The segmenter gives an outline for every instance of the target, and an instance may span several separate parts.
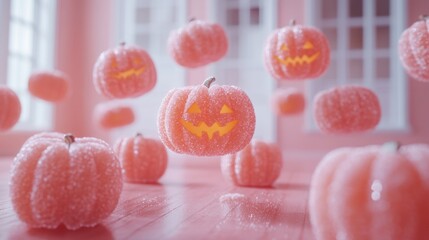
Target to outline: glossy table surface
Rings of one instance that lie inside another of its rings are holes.
[[[20,222],[14,212],[10,201],[8,185],[12,158],[0,158],[0,239],[184,239],[314,239],[311,229],[307,207],[310,179],[317,161],[313,160],[285,161],[280,178],[272,188],[254,188],[234,186],[223,179],[220,170],[219,159],[213,158],[177,157],[172,156],[169,160],[167,171],[157,184],[125,184],[119,204],[111,216],[95,227],[71,231],[61,227],[54,230],[30,229],[24,223]]]

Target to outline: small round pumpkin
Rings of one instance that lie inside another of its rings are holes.
[[[322,132],[331,133],[348,133],[365,131],[375,128],[380,120],[381,114],[381,107],[377,95],[371,90],[365,87],[351,85],[349,86],[336,87],[318,93],[314,100],[314,117],[318,126]]]
[[[110,215],[117,205],[122,188],[122,177],[120,164],[113,151],[107,143],[99,139],[93,138],[75,138],[71,135],[53,132],[37,134],[27,140],[13,161],[12,173],[10,185],[10,194],[13,207],[19,218],[30,226],[40,228],[55,228],[62,224],[69,229],[94,226]]]
[[[158,181],[165,172],[167,166],[168,158],[166,149],[162,142],[156,139],[144,138],[143,135],[138,133],[136,136],[123,138],[117,140],[114,146],[114,150],[118,157],[121,163],[125,180],[128,182],[151,183]]]
[[[323,74],[328,68],[330,61],[330,49],[328,41],[326,37],[321,31],[314,27],[298,25],[293,20],[290,25],[276,30],[269,36],[264,49],[264,60],[265,66],[268,71],[275,79],[282,80],[298,80],[316,78]]]
[[[169,36],[167,44],[168,50],[173,59],[180,65],[184,67],[193,68],[200,67],[219,60],[227,54],[228,46],[228,40],[225,31],[221,25],[214,23],[214,24],[205,22],[200,20],[191,20],[186,26],[171,32]]]
[[[124,105],[119,105],[111,103],[99,103],[95,108],[94,112],[94,116],[96,123],[100,126],[105,129],[109,129],[121,127],[126,126],[132,124],[135,120],[135,115],[133,110],[130,106]]]
[[[29,79],[28,84],[28,89],[30,93],[34,96],[47,101],[53,102],[57,102],[61,101],[65,99],[69,93],[70,84],[67,76],[63,73],[57,70],[53,71],[40,71],[32,73]]]
[[[420,81],[429,82],[429,51],[426,49],[429,49],[429,16],[422,16],[421,19],[405,30],[400,37],[399,42],[399,56],[402,63],[408,74],[415,79]]]
[[[361,239],[370,240],[389,239],[394,240],[411,239],[422,240],[427,239],[429,232],[427,225],[429,221],[429,146],[424,144],[416,144],[400,146],[395,143],[390,143],[383,146],[369,146],[354,148],[342,148],[334,150],[326,155],[317,166],[312,177],[309,198],[309,211],[312,228],[316,238],[321,240],[342,239]]]
[[[272,143],[267,143],[262,141],[254,140],[239,152],[227,155],[221,156],[221,170],[224,177],[234,184],[239,186],[260,187],[264,187],[271,186],[279,176],[282,168],[282,154],[280,148],[276,145]]]
[[[0,131],[5,131],[11,129],[18,121],[21,114],[21,104],[19,99],[15,92],[11,89],[5,86],[0,85]]]
[[[157,81],[157,76],[155,66],[149,54],[143,49],[136,46],[126,46],[124,43],[119,46],[102,52],[95,63],[93,71],[93,82],[97,92],[109,98],[131,98],[138,97],[153,89]]]
[[[175,152],[203,156],[209,156],[222,155],[239,151],[249,143],[253,135],[255,127],[255,115],[253,106],[247,94],[242,90],[235,86],[223,85],[211,85],[215,79],[212,77],[206,80],[203,85],[195,86],[190,86],[182,88],[170,90],[162,102],[158,114],[158,129],[162,142],[170,149]]]
[[[294,88],[290,88],[286,89],[280,89],[275,91],[272,97],[272,105],[274,110],[277,115],[289,115],[298,114],[303,112],[305,107],[305,98],[302,92]]]

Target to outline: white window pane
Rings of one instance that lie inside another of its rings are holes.
[[[349,0],[349,16],[352,17],[362,17],[363,15],[363,0]],[[339,0],[341,1],[343,0]]]
[[[259,25],[260,21],[260,8],[255,6],[256,7],[251,7],[250,10],[250,25]]]
[[[376,16],[389,16],[390,12],[390,0],[376,0]]]
[[[136,23],[139,24],[149,24],[150,20],[150,9],[145,7],[143,8],[138,8],[136,11]]]
[[[136,40],[138,45],[146,49],[149,49],[150,47],[150,37],[148,33],[141,33],[136,35]]]
[[[11,14],[14,18],[18,18],[24,20],[24,21],[29,23],[34,21],[34,1],[36,0],[12,0],[11,2],[11,6],[12,10]]]
[[[388,49],[390,46],[390,27],[388,26],[377,26],[376,29],[376,47],[379,49]]]
[[[350,59],[348,63],[349,69],[349,74],[348,78],[354,82],[355,83],[361,82],[363,78],[363,60],[361,59]]]
[[[333,28],[329,27],[331,28],[323,28],[321,29],[324,34],[325,34],[328,39],[331,50],[336,50],[337,48],[337,28]]]
[[[14,53],[18,53],[21,54],[25,56],[30,56],[32,55],[33,47],[33,30],[30,28],[19,23],[11,23],[10,28],[9,42],[10,46],[10,51]]]
[[[362,49],[363,47],[363,28],[361,27],[353,27],[349,29],[349,48],[352,49]]]
[[[8,86],[9,86],[14,89],[17,89],[19,84],[20,78],[19,80],[20,75],[19,66],[19,60],[14,56],[9,56],[8,61],[8,67],[7,82]]]
[[[337,0],[324,0],[322,1],[321,2],[321,8],[322,6],[321,13],[322,19],[333,19],[337,17]],[[342,1],[344,0],[340,0],[338,1]]]
[[[389,58],[377,58],[376,61],[376,77],[379,78],[386,78],[386,79],[390,77],[390,62]]]
[[[237,8],[231,8],[226,10],[226,24],[229,26],[236,26],[240,24],[239,21],[239,9]]]

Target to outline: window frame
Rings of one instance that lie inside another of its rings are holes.
[[[21,100],[22,109],[20,118],[18,122],[11,131],[25,131],[29,132],[45,130],[49,130],[53,128],[54,116],[53,106],[49,103],[39,99],[34,98],[23,85],[33,71],[43,69],[54,69],[56,25],[56,18],[57,0],[51,0],[46,1],[38,0],[33,1],[33,19],[28,23],[24,22],[20,19],[15,19],[12,13],[13,0],[5,0],[0,2],[1,15],[0,24],[2,33],[0,39],[0,84],[5,84],[15,91]],[[18,53],[13,53],[10,42],[12,28],[11,25],[19,23],[25,28],[29,28],[33,37],[32,42],[32,49],[30,55],[24,60],[17,60],[22,61],[30,60],[30,68],[27,76],[17,80],[20,82],[14,85],[21,85],[21,87],[13,87],[11,83],[10,79],[15,79],[9,71],[11,66],[10,60],[20,58]],[[45,49],[44,57],[40,54],[41,44],[45,45]],[[42,26],[42,17],[44,17],[46,26]],[[45,15],[40,14],[42,10],[45,10]],[[27,114],[26,118],[23,114]]]
[[[407,3],[403,0],[390,0],[390,13],[388,17],[389,35],[390,44],[386,56],[390,60],[389,79],[391,79],[389,86],[388,106],[391,120],[383,125],[381,124],[374,130],[377,132],[409,132],[410,130],[408,119],[408,81],[404,70],[400,62],[397,50],[397,40],[405,27],[407,20]],[[377,48],[374,35],[376,34],[375,17],[377,19],[375,3],[371,0],[363,0],[363,13],[361,26],[363,31],[363,46],[362,50],[363,72],[363,85],[372,88],[377,87],[375,82],[376,76],[375,65]],[[348,38],[350,27],[347,22],[349,6],[349,1],[337,0],[337,15],[332,24],[337,27],[337,51],[335,52],[338,56],[337,74],[336,78],[337,84],[343,85],[348,83],[348,61],[341,61],[345,59],[350,60],[346,56],[350,51],[348,44]],[[322,9],[320,0],[307,0],[306,5],[305,14],[306,22],[310,25],[321,28],[321,16]],[[310,132],[319,132],[313,118],[313,105],[307,109],[305,116],[305,131]],[[309,101],[312,102],[318,91],[328,89],[318,87],[316,81],[320,81],[323,79],[319,79],[306,82],[306,90]],[[366,45],[372,46],[372,49],[365,48]]]

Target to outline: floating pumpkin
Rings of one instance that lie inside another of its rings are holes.
[[[71,135],[66,135],[58,133],[40,133],[27,140],[13,161],[13,165],[10,186],[10,194],[13,207],[20,219],[32,227],[55,228],[61,224],[70,229],[93,226],[110,215],[117,205],[122,188],[122,177],[120,164],[112,149],[104,141],[94,138],[75,138]]]
[[[325,35],[317,29],[309,26],[297,25],[293,20],[289,26],[275,30],[268,38],[264,51],[264,60],[266,68],[273,77],[279,80],[295,80],[316,78],[323,74],[328,68],[330,61],[330,49],[328,41]]]
[[[30,93],[34,96],[47,101],[54,102],[58,102],[64,100],[67,96],[69,92],[69,81],[65,74],[57,70],[55,71],[43,71],[35,72],[30,76],[28,84],[28,89]]]
[[[223,27],[216,23],[212,24],[199,20],[191,20],[186,26],[171,32],[167,44],[169,53],[178,64],[185,67],[192,68],[200,67],[219,60],[225,55],[228,49],[228,40]]]
[[[211,77],[205,81],[203,85],[193,86],[171,90],[162,101],[158,114],[158,128],[161,140],[168,148],[176,152],[204,156],[222,155],[239,151],[249,143],[253,135],[255,127],[255,115],[253,106],[249,98],[244,91],[235,86],[221,85],[211,85],[215,78]]]
[[[18,121],[21,114],[21,104],[19,99],[15,92],[11,89],[5,86],[0,85],[0,131],[3,131],[8,130],[14,126]]]
[[[108,129],[116,128],[125,126],[130,124],[135,121],[135,117],[133,109],[129,106],[125,105],[118,105],[111,103],[101,103],[96,106],[94,112],[94,117],[97,124],[103,128]]]
[[[412,239],[427,239],[429,232],[427,225],[429,221],[429,146],[424,144],[416,144],[401,146],[395,143],[390,143],[383,146],[370,146],[355,148],[340,148],[329,153],[321,160],[312,177],[309,198],[309,210],[311,223],[316,239],[324,240],[339,239],[361,239],[370,240],[389,239],[393,240]]]
[[[410,76],[417,80],[429,82],[429,52],[426,50],[429,49],[429,16],[422,16],[420,21],[415,22],[414,24],[403,32],[399,40],[399,54],[402,64]]]
[[[282,153],[278,146],[274,144],[256,140],[254,140],[237,153],[221,156],[221,169],[224,177],[235,185],[255,187],[262,187],[271,186],[279,176],[282,168]]]
[[[157,80],[157,76],[155,66],[149,54],[144,49],[134,46],[127,46],[124,44],[119,45],[121,46],[111,49],[109,49],[101,53],[94,66],[93,73],[93,81],[97,92],[109,98],[129,98],[141,96],[154,88]]]
[[[280,89],[275,91],[272,97],[272,102],[273,108],[276,114],[279,115],[289,115],[302,113],[305,107],[305,98],[302,92],[294,88],[290,88],[286,89]]]
[[[119,139],[114,145],[114,149],[122,165],[125,181],[132,182],[150,183],[155,182],[163,175],[167,167],[168,157],[166,149],[162,142],[156,139],[144,138],[142,134],[136,134],[136,136]]]
[[[321,131],[329,133],[344,133],[359,132],[369,130],[375,128],[380,120],[381,114],[381,109],[378,97],[374,94],[372,90],[362,86],[342,86],[319,92],[314,99],[314,117],[318,126]]]

